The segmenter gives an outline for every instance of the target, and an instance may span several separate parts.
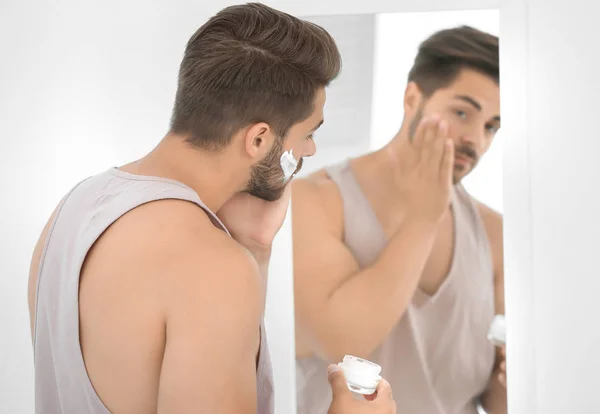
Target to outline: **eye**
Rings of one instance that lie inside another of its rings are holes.
[[[467,115],[465,111],[460,110],[456,110],[455,112],[457,116],[461,119],[466,119]]]
[[[492,134],[496,134],[498,132],[499,128],[499,126],[495,125],[487,125],[486,128],[486,130]]]

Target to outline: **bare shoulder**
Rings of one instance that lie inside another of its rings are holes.
[[[476,201],[477,206],[481,217],[488,233],[489,238],[492,239],[502,238],[503,230],[503,218],[501,214],[483,203]]]
[[[206,212],[193,203],[179,200],[165,200],[146,204],[137,208],[115,223],[106,233],[95,248],[99,251],[105,248],[104,257],[110,256],[114,262],[123,265],[128,262],[129,266],[145,276],[145,283],[152,282],[160,292],[166,307],[172,307],[182,303],[180,294],[193,293],[196,303],[203,303],[207,306],[216,305],[215,301],[216,297],[227,292],[226,297],[219,300],[230,298],[241,300],[238,304],[255,302],[260,303],[261,281],[257,264],[246,250],[222,230],[214,226]]]
[[[493,263],[495,279],[497,284],[496,293],[496,308],[503,311],[504,307],[503,290],[504,271],[503,226],[503,219],[501,214],[488,206],[480,202],[476,202],[481,217],[484,224],[490,245]]]
[[[343,201],[338,187],[336,183],[330,179],[325,170],[320,170],[307,177],[295,180],[292,184],[293,191],[292,202],[292,212],[293,216],[296,221],[304,221],[303,218],[309,219],[310,218],[312,222],[322,224],[328,229],[337,234],[341,231],[343,223]]]
[[[153,294],[164,317],[165,341],[160,373],[158,404],[157,412],[192,412],[200,407],[207,412],[251,412],[256,405],[256,357],[260,342],[260,327],[263,311],[265,288],[257,265],[250,253],[220,229],[216,228],[205,213],[194,205],[166,202],[161,205],[147,206],[147,211],[139,210],[139,217],[132,217],[122,230],[122,234],[147,226],[135,239],[142,245],[134,250],[137,263],[149,273],[154,285]],[[148,240],[154,232],[156,240]]]

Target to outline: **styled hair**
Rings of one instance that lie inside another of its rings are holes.
[[[284,137],[293,125],[306,119],[312,114],[317,90],[328,86],[337,76],[341,69],[341,56],[333,38],[320,26],[302,20],[259,3],[251,3],[227,7],[208,20],[189,40],[179,71],[178,86],[171,121],[171,132],[185,135],[188,142],[197,147],[210,150],[218,150],[228,145],[233,135],[241,129],[253,123],[264,122],[270,125],[279,137]]]
[[[416,58],[408,77],[408,82],[415,82],[426,98],[430,97],[436,90],[450,86],[456,79],[462,69],[472,69],[490,77],[499,84],[499,44],[498,37],[468,26],[462,26],[454,28],[442,30],[435,33],[420,44]]]

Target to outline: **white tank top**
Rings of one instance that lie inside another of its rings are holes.
[[[494,292],[492,259],[485,228],[476,206],[463,188],[459,184],[452,193],[452,208],[455,225],[455,243],[451,269],[438,291],[431,297],[418,288],[406,311],[386,339],[368,358],[382,366],[382,376],[390,382],[399,413],[422,414],[477,414],[478,398],[485,389],[491,377],[495,356],[494,347],[487,341],[487,333],[494,316]],[[386,245],[386,238],[375,214],[355,178],[348,161],[327,169],[329,177],[337,184],[343,200],[345,243],[363,268],[373,263]],[[298,359],[297,367],[298,414],[326,414],[332,398],[326,375],[327,362],[315,357]]]
[[[216,215],[209,210],[192,189],[176,181],[161,178],[133,175],[114,168],[85,180],[72,189],[61,202],[50,228],[39,266],[34,331],[35,389],[36,414],[104,414],[109,413],[92,386],[85,367],[79,339],[79,281],[82,265],[90,248],[107,228],[125,213],[145,203],[163,199],[180,199],[192,202],[205,211],[215,226],[228,233]],[[261,338],[257,376],[258,414],[273,414],[273,390],[271,364],[263,322],[261,329]]]

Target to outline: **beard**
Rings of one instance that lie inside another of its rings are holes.
[[[266,201],[275,201],[281,198],[289,181],[285,179],[285,176],[281,166],[280,160],[283,153],[283,138],[278,138],[271,149],[264,159],[259,162],[256,166],[252,167],[251,177],[245,191],[254,196],[262,199]],[[292,177],[301,169],[303,161],[304,160],[300,159],[297,168]]]
[[[455,143],[455,155],[459,155],[470,160],[472,166],[466,167],[455,163],[453,167],[453,184],[455,185],[460,183],[462,179],[468,175],[475,167],[479,161],[479,155],[472,145],[465,143],[457,146]],[[416,131],[423,117],[423,109],[424,105],[421,105],[417,111],[409,126],[408,135],[410,143],[414,142]]]

